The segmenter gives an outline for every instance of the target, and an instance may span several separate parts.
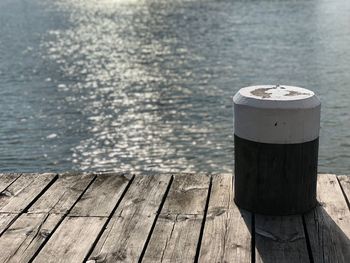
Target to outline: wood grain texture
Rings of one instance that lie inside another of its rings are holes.
[[[212,187],[211,192],[208,210],[200,253],[199,262],[251,262],[251,213],[243,210],[239,210],[233,201],[233,194],[232,175],[219,175],[213,177]]]
[[[290,215],[303,213],[315,207],[317,203],[316,198],[317,165],[318,149],[318,139],[309,142],[294,144],[276,144],[260,143],[246,140],[234,135],[235,145],[235,202],[241,208],[257,213],[271,215]]]
[[[282,262],[286,263],[288,262],[292,263],[297,262],[309,262],[309,258],[307,249],[307,245],[302,222],[302,217],[298,215],[294,216],[271,216],[255,215],[255,230],[256,262]]]
[[[164,175],[150,176],[137,176],[134,180],[108,225],[107,228],[97,244],[93,252],[89,258],[89,262],[137,262],[142,252],[165,193],[172,177]]]
[[[174,176],[174,180],[166,201],[162,210],[162,214],[203,214],[204,210],[204,205],[207,199],[209,183],[209,176],[205,175],[191,174],[178,174]]]
[[[156,228],[155,228],[145,255],[142,261],[145,262],[193,262],[195,257],[203,218],[203,215],[180,215],[182,214],[174,215],[169,214],[167,215],[162,215],[158,218]]]
[[[41,244],[45,241],[47,237],[58,223],[62,216],[51,214],[52,215],[44,214],[22,214],[3,235],[0,239],[0,259],[0,263],[7,262],[17,263],[22,262],[29,262],[32,257],[39,248]]]
[[[208,196],[209,182],[209,177],[203,175],[186,174],[182,175],[176,175],[162,210],[143,258],[143,262],[193,262],[196,254],[205,207]]]
[[[12,184],[5,190],[1,192],[0,199],[0,212],[19,213],[23,211],[45,188],[55,177],[55,174],[45,173],[47,174],[23,174]]]
[[[210,184],[210,177],[201,175],[159,175],[153,176],[137,175],[130,184],[129,177],[114,175],[93,175],[71,174],[59,175],[57,179],[54,174],[22,174],[12,181],[11,176],[6,177],[7,184],[0,197],[0,223],[0,262],[30,262],[35,255],[34,262],[82,262],[87,258],[89,263],[106,262],[139,262],[141,255],[144,262],[194,262],[197,248],[200,244],[198,262],[251,262],[251,257],[255,254],[254,262],[309,262],[310,258],[315,262],[350,262],[350,211],[345,197],[349,192],[350,177],[330,175],[318,175],[318,198],[320,205],[314,210],[302,216],[273,216],[255,215],[254,233],[255,249],[251,252],[251,214],[236,207],[233,201],[232,175],[213,176]],[[203,230],[203,216],[206,211],[205,225]],[[201,229],[204,232],[199,245]],[[306,236],[310,245],[308,254]],[[209,200],[207,193],[211,189]],[[208,209],[204,210],[208,200]]]
[[[55,255],[59,257],[58,262],[82,262],[88,254],[108,218],[116,205],[129,182],[128,178],[122,175],[112,174],[106,175],[98,175],[96,179],[81,197],[65,219],[55,232],[43,249],[36,258],[34,262],[45,262],[46,257]],[[47,262],[55,262],[54,260]]]
[[[0,236],[2,235],[5,230],[11,223],[14,220],[18,217],[18,214],[16,213],[0,213]]]
[[[40,263],[38,262],[47,263],[60,263],[58,262],[66,263],[68,262],[73,263],[77,262],[81,263],[87,255],[103,226],[107,218],[103,217],[67,217],[54,233],[47,243],[34,260],[33,262]]]
[[[350,262],[350,213],[347,204],[337,180],[336,176],[331,174],[318,175],[318,188],[317,195],[320,205],[314,210],[304,216],[308,235],[309,237],[314,262]]]
[[[120,175],[116,174],[98,175],[96,179],[82,197],[79,201],[74,207],[70,213],[71,216],[103,216],[108,217],[118,201],[129,182],[130,178],[121,174]]]
[[[3,191],[11,184],[21,175],[19,174],[11,173],[13,174],[0,174],[0,194]]]
[[[337,177],[341,185],[343,191],[345,195],[346,200],[349,208],[350,210],[350,176],[342,175]]]
[[[28,213],[47,213],[66,214],[71,208],[78,198],[88,186],[91,181],[93,180],[94,176],[90,174],[75,174],[71,173],[69,174],[61,174],[52,186],[29,208]]]
[[[10,228],[6,230],[0,240],[0,247],[6,248],[6,253],[3,253],[0,262],[28,262],[35,253],[44,242],[54,229],[62,220],[65,215],[71,208],[95,176],[90,175],[76,174],[61,174],[55,182],[30,208],[27,213],[21,215]]]

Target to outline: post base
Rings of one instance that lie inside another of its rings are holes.
[[[235,195],[234,200],[238,207],[257,213],[271,215],[283,215],[302,214],[314,208],[317,204],[316,196],[317,174],[317,164],[319,139],[303,143],[289,144],[281,144],[259,143],[243,139],[235,135]]]

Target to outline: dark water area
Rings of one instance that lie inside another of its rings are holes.
[[[319,166],[319,171],[349,175],[350,151],[350,0],[242,1],[225,0],[209,1],[187,0],[176,1],[156,0],[0,0],[0,172],[64,171],[69,170],[94,171],[117,171],[121,170],[160,171],[231,172],[233,167],[232,96],[241,87],[257,84],[285,84],[305,87],[316,92],[322,102]]]

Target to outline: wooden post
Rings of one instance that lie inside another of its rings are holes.
[[[304,213],[316,206],[316,194],[317,168],[320,119],[320,102],[312,91],[297,87],[276,85],[271,86],[252,86],[241,89],[234,97],[234,128],[235,150],[235,203],[242,208],[257,213],[275,215],[287,215]]]

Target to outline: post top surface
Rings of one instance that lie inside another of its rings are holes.
[[[236,94],[233,99],[235,105],[238,105],[261,108],[282,109],[288,109],[313,108],[319,106],[320,102],[313,91],[304,88],[292,86],[282,85],[259,85],[257,86],[252,86],[241,88]]]
[[[241,95],[245,97],[258,99],[263,100],[278,100],[287,101],[305,99],[314,96],[314,92],[304,88],[292,86],[280,85],[262,85],[258,86],[252,86],[243,88],[239,91]]]

